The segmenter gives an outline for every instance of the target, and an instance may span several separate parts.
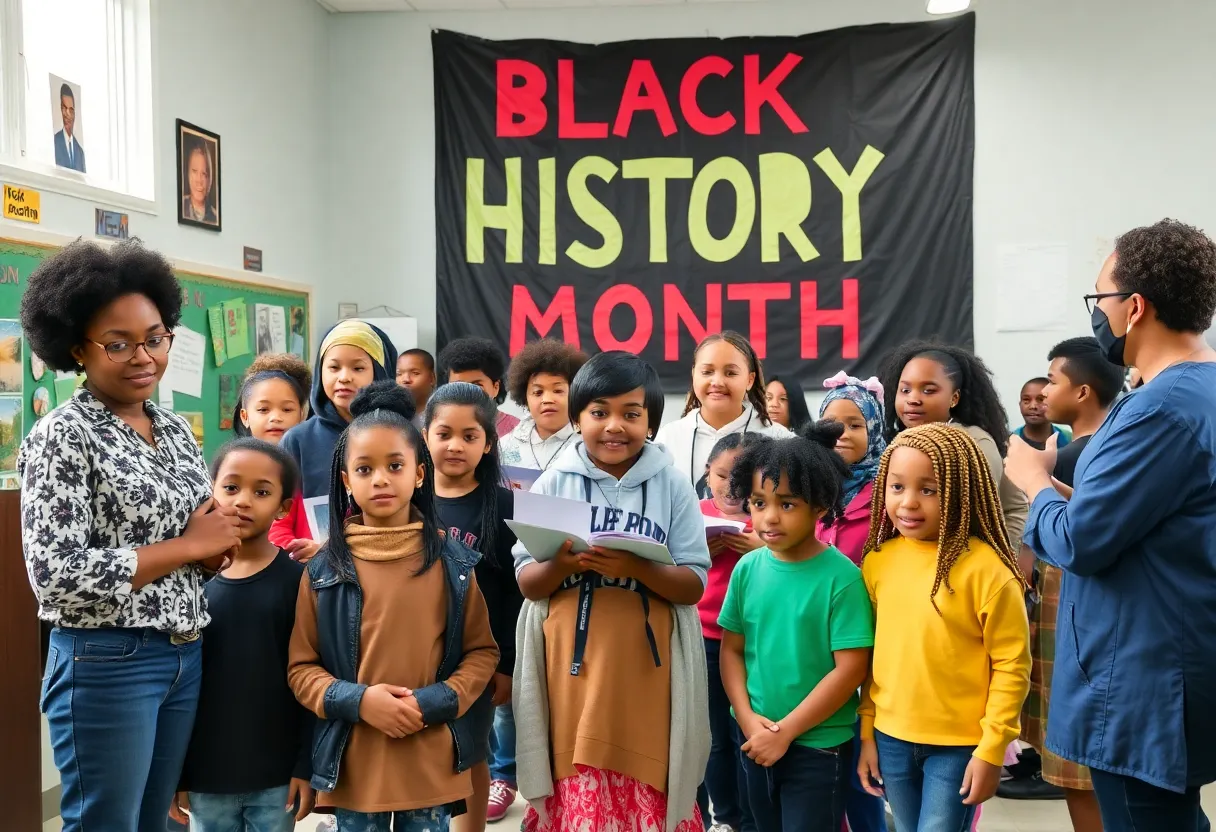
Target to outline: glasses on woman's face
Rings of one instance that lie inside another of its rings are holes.
[[[126,363],[134,357],[139,348],[143,347],[150,357],[160,357],[168,354],[171,348],[174,337],[172,333],[153,335],[140,342],[133,342],[121,340],[104,344],[88,339],[93,344],[101,348],[107,357],[115,363]]]
[[[1088,314],[1092,317],[1098,302],[1106,298],[1117,297],[1123,299],[1127,299],[1136,293],[1130,292],[1106,292],[1104,293],[1097,293],[1084,295]]]

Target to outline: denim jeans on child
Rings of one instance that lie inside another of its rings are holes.
[[[849,783],[849,772],[853,762],[852,739],[834,749],[816,749],[793,743],[783,757],[772,767],[763,767],[748,759],[744,759],[750,804],[758,832],[840,832],[845,818],[845,804]]]
[[[1199,787],[1194,787],[1181,794],[1162,789],[1137,779],[1090,768],[1094,789],[1100,808],[1105,832],[1156,832],[1163,829],[1172,832],[1210,832],[1210,823],[1200,804]]]
[[[292,832],[295,827],[295,813],[285,811],[289,788],[288,784],[262,791],[242,794],[221,795],[190,792],[190,832]]]
[[[175,793],[194,722],[201,682],[201,640],[174,645],[167,634],[148,629],[95,629],[55,628],[51,635],[40,706],[47,717],[54,760],[61,777],[61,813],[64,832],[92,832],[96,830],[123,830],[127,832],[165,832],[168,808]]]
[[[513,788],[517,786],[515,751],[516,741],[515,726],[511,704],[496,707],[492,731],[489,738],[489,752],[488,759],[491,781],[504,781]]]
[[[971,760],[975,746],[939,746],[906,742],[875,731],[878,754],[878,763],[886,796],[899,829],[911,832],[969,832],[976,807],[964,805],[959,793],[967,767]]]
[[[338,832],[447,832],[449,825],[449,817],[444,807],[393,812],[371,813],[362,813],[339,809],[335,810]]]
[[[706,828],[711,824],[708,803],[712,799],[714,823],[727,826],[739,832],[756,832],[749,804],[741,752],[742,734],[731,712],[731,706],[721,680],[719,659],[721,646],[720,640],[705,638],[708,679],[708,698],[711,740],[711,750],[704,781],[698,795]]]
[[[887,832],[886,819],[886,810],[883,799],[870,794],[862,787],[857,770],[861,746],[860,740],[854,743],[854,758],[850,776],[850,787],[846,797],[846,816],[850,832]],[[857,736],[860,736],[860,720],[857,724]]]

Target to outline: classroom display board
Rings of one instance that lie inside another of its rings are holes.
[[[177,270],[183,298],[182,314],[170,356],[170,367],[152,400],[168,405],[189,421],[207,459],[232,435],[232,419],[241,380],[253,359],[262,352],[293,352],[308,361],[310,322],[309,294],[304,291]],[[58,248],[0,238],[0,489],[17,488],[16,457],[20,442],[37,420],[70,396],[84,379],[83,375],[53,372],[29,351],[19,323],[19,304],[33,270]]]
[[[748,336],[769,373],[798,378],[807,390],[841,369],[860,375],[872,373],[884,352],[912,338],[933,335],[968,348],[972,342],[974,96],[973,87],[975,16],[971,14],[934,22],[857,27],[793,37],[654,39],[592,45],[544,40],[491,41],[446,31],[433,33],[436,140],[437,318],[439,347],[461,335],[489,335],[513,356],[530,340],[549,335],[590,352],[617,349],[641,355],[657,368],[668,390],[687,389],[693,346],[706,335],[733,328]]]

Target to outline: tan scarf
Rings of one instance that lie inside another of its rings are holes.
[[[410,523],[404,526],[384,528],[362,525],[362,515],[350,518],[344,526],[346,541],[353,557],[364,561],[383,562],[403,559],[417,555],[422,552],[424,546],[422,533],[423,522],[414,519],[416,515],[412,513]]]

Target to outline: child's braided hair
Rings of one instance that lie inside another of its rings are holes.
[[[970,537],[977,537],[995,550],[1002,561],[1025,587],[1026,581],[1020,570],[1006,527],[997,489],[986,460],[975,441],[963,429],[945,424],[932,424],[901,431],[884,452],[874,485],[870,529],[864,553],[877,550],[896,534],[886,508],[886,484],[891,456],[897,447],[907,447],[920,451],[930,459],[939,488],[941,510],[936,573],[930,599],[940,615],[935,596],[942,585],[952,594],[949,573],[956,561],[968,549]]]

